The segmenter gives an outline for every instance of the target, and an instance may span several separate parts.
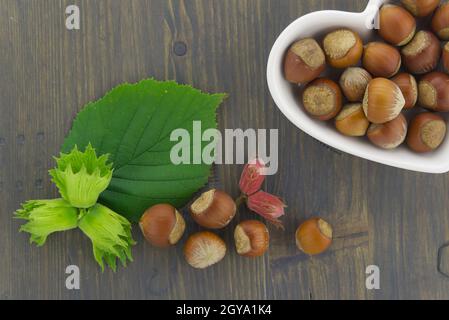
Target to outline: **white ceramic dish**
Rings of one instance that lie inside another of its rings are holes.
[[[295,125],[306,133],[320,141],[334,148],[353,155],[390,166],[414,171],[432,173],[444,173],[449,172],[449,137],[436,152],[422,155],[414,153],[404,146],[392,151],[382,150],[372,145],[365,139],[346,137],[337,132],[333,126],[328,123],[322,123],[313,119],[304,112],[298,95],[293,89],[291,84],[284,79],[283,70],[283,61],[285,53],[293,42],[306,37],[320,37],[327,32],[342,27],[347,27],[359,32],[365,41],[374,36],[376,31],[368,27],[376,16],[379,7],[388,0],[370,0],[366,10],[361,13],[353,13],[338,11],[320,11],[311,13],[296,20],[283,31],[276,41],[271,51],[267,68],[267,78],[270,91],[275,102],[284,115]]]

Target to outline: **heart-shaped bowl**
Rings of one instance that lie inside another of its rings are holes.
[[[353,155],[390,166],[414,171],[430,173],[444,173],[449,172],[449,139],[446,139],[442,146],[435,152],[427,154],[418,154],[411,151],[404,145],[395,150],[383,150],[374,146],[366,139],[346,137],[337,132],[332,122],[325,123],[314,120],[304,111],[298,91],[300,91],[285,80],[283,72],[283,62],[285,54],[292,43],[303,38],[312,37],[321,40],[326,33],[342,27],[346,27],[358,32],[363,39],[365,43],[371,39],[375,39],[376,33],[373,22],[376,19],[380,6],[388,0],[370,0],[366,10],[361,13],[354,13],[330,10],[314,12],[297,19],[284,30],[274,44],[269,57],[267,69],[267,78],[270,92],[277,106],[290,121],[303,131],[318,140],[334,148]],[[443,115],[447,121],[449,116]]]

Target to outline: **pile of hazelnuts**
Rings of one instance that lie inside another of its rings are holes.
[[[375,145],[383,149],[395,149],[405,141],[411,150],[420,153],[435,151],[446,138],[447,127],[446,120],[437,112],[449,112],[449,68],[449,43],[443,44],[439,41],[449,41],[449,3],[440,4],[440,0],[402,0],[402,5],[385,4],[379,11],[379,35],[385,41],[375,41],[364,45],[359,35],[351,29],[341,29],[328,33],[324,38],[321,46],[315,39],[307,38],[296,42],[289,48],[284,61],[284,73],[287,80],[296,85],[300,85],[302,103],[305,111],[315,119],[322,121],[334,119],[336,129],[345,136],[356,137],[366,136]],[[319,78],[328,66],[342,71],[338,83],[328,78]],[[418,30],[418,21],[424,24],[432,13],[431,30]],[[436,71],[441,60],[446,73]],[[417,106],[424,108],[426,112],[417,113]],[[408,115],[403,110],[416,110]],[[418,82],[415,76],[419,76]]]
[[[139,226],[146,240],[156,247],[164,248],[176,245],[182,237],[186,228],[186,224],[182,215],[176,208],[169,204],[158,204],[148,209],[140,219]],[[197,224],[204,228],[214,230],[222,229],[229,225],[235,216],[237,211],[236,203],[228,194],[220,190],[212,189],[198,196],[189,207],[189,211],[192,218]],[[226,242],[218,235],[209,231],[202,231],[189,236],[184,246],[184,255],[188,264],[197,269],[204,269],[218,263],[225,257],[227,250]],[[234,230],[235,247],[238,254],[245,257],[259,257],[264,255],[269,247],[269,232],[265,224],[256,220],[248,220],[239,223]],[[296,243],[298,248],[308,255],[317,255],[327,250],[332,242],[332,226],[322,219],[314,217],[301,224],[296,232]]]

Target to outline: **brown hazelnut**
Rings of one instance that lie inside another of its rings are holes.
[[[407,139],[408,146],[415,152],[422,153],[430,152],[437,149],[445,139],[447,127],[445,120],[439,115],[427,112],[426,113],[422,113],[415,117],[411,122]]]
[[[346,105],[340,113],[336,118],[335,124],[338,131],[344,135],[349,136],[356,137],[365,135],[370,123],[366,117],[361,103],[352,104]]]
[[[240,223],[235,229],[234,236],[236,246],[237,254],[248,257],[257,257],[261,256],[268,250],[269,244],[269,233],[267,227],[261,222],[254,220],[248,220]]]
[[[322,253],[330,247],[332,243],[332,229],[331,225],[322,219],[318,218],[312,218],[300,225],[296,232],[296,244],[298,248],[305,253],[309,255],[317,255]]]
[[[371,75],[364,69],[356,67],[352,67],[345,70],[341,77],[339,82],[342,90],[347,99],[352,102],[358,102],[362,101],[365,93],[366,88],[368,84],[372,79]]]
[[[449,40],[449,3],[444,3],[439,7],[434,16],[432,20],[432,28],[435,33],[440,39],[445,40]]]
[[[399,70],[401,66],[401,56],[398,50],[394,47],[390,45],[380,42],[371,42],[365,46],[363,57],[363,65],[366,70],[375,77],[389,78],[395,75]]]
[[[393,81],[383,78],[375,78],[368,85],[363,102],[363,108],[366,116],[369,121],[376,124],[380,124],[388,122],[396,118],[402,110],[405,104],[405,99],[400,89]]]
[[[372,124],[368,130],[367,136],[372,143],[377,146],[384,149],[394,149],[401,145],[405,141],[407,134],[407,121],[404,115],[400,114],[397,118],[391,121],[384,124]]]
[[[405,104],[404,108],[409,109],[413,108],[416,104],[418,99],[418,85],[416,81],[415,77],[410,74],[406,73],[400,73],[390,80],[396,83],[399,87],[405,99]]]
[[[449,75],[441,72],[432,72],[422,77],[419,83],[419,102],[422,107],[435,111],[444,112],[449,112]]]
[[[304,91],[302,99],[304,108],[310,115],[319,120],[326,121],[335,117],[340,111],[342,107],[342,103],[343,99],[341,90],[337,84],[331,80],[323,78],[320,78],[309,84]]]
[[[429,15],[437,8],[440,3],[440,0],[401,0],[401,1],[405,8],[411,12],[414,16],[419,17],[424,17]]]
[[[292,83],[299,84],[303,84],[311,81],[317,78],[325,69],[325,55],[319,44],[314,39],[308,38],[294,43],[289,49],[286,55],[284,63],[284,73],[287,80]]]
[[[220,229],[226,227],[234,217],[236,213],[236,205],[233,199],[226,193],[219,190],[213,189],[204,193],[190,205],[190,212],[193,219],[201,226],[211,229]]]
[[[416,20],[408,11],[401,7],[396,5],[386,4],[380,9],[379,18],[380,27],[379,32],[380,36],[386,41],[393,45],[398,46],[403,46],[411,41],[416,31]]]
[[[356,65],[359,61],[363,52],[363,43],[359,35],[354,31],[347,29],[340,29],[326,35],[323,42],[324,51],[328,62],[332,67],[342,69]]]
[[[419,31],[410,43],[402,49],[402,52],[404,64],[411,73],[416,74],[422,74],[427,73],[435,69],[438,65],[441,54],[441,49],[439,40],[432,32],[426,31]]]
[[[160,247],[167,247],[176,244],[180,239],[184,233],[185,229],[185,221],[179,212],[172,206],[168,204],[158,204],[145,211],[139,222],[139,226],[146,240],[155,246]]]
[[[200,269],[204,269],[213,265],[221,261],[225,256],[227,251],[225,242],[218,236],[213,233],[206,231],[191,235],[186,242],[184,249],[184,254],[185,258],[189,265],[195,268]]]
[[[443,49],[443,65],[447,73],[448,71],[449,73],[449,42],[447,43],[446,43]]]

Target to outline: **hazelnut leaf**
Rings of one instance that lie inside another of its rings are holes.
[[[206,164],[190,164],[174,165],[170,159],[171,148],[178,143],[169,140],[174,129],[186,129],[193,138],[193,121],[201,121],[202,132],[208,129],[217,127],[216,118],[216,109],[226,96],[222,94],[206,94],[189,86],[178,84],[172,81],[162,82],[150,79],[134,84],[126,84],[120,85],[108,93],[100,100],[90,103],[77,115],[72,128],[62,147],[62,152],[70,152],[75,145],[82,149],[91,143],[98,154],[110,154],[109,159],[114,165],[114,171],[110,185],[100,196],[99,202],[131,220],[136,222],[147,208],[158,203],[169,203],[176,207],[184,206],[197,191],[207,183],[211,166]],[[202,142],[200,147],[204,148],[209,142]]]

